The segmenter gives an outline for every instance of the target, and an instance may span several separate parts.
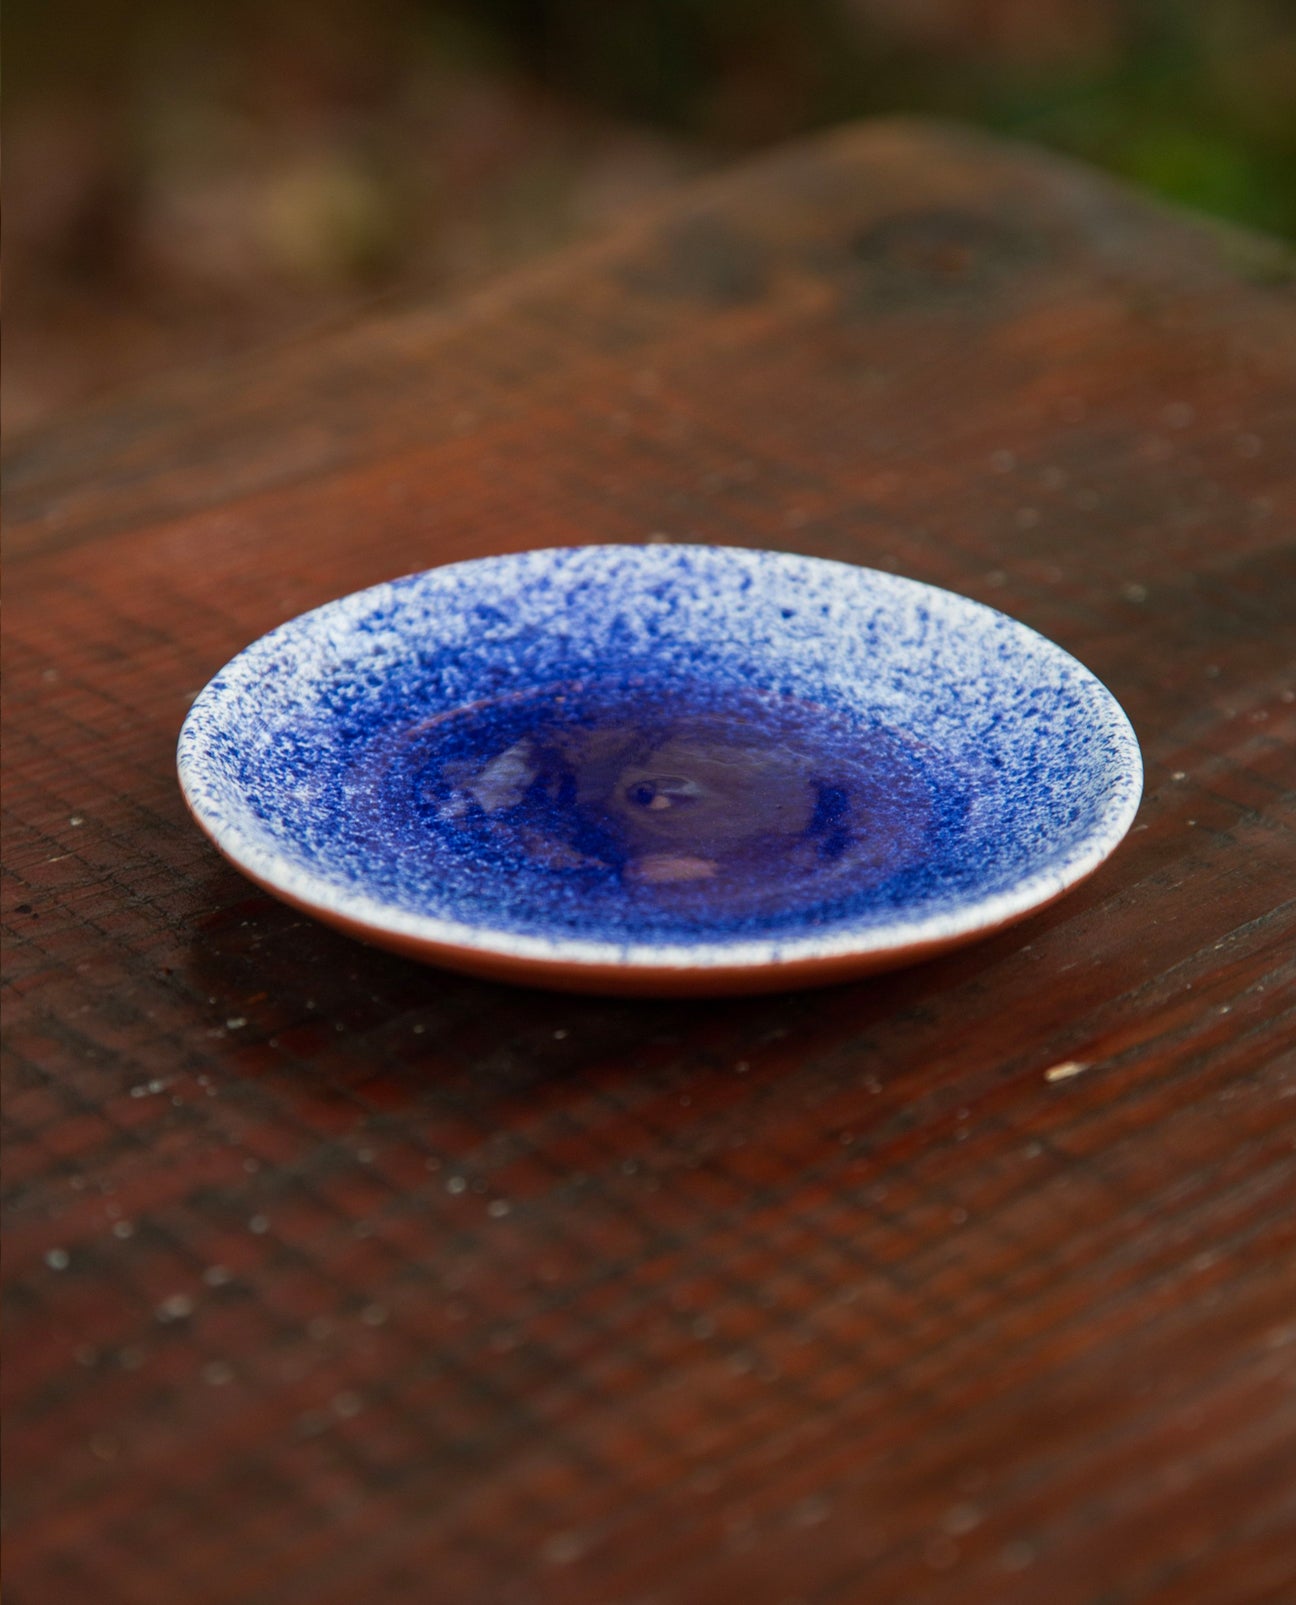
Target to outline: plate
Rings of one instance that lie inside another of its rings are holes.
[[[753,992],[835,982],[925,957],[998,930],[1051,902],[1097,868],[1129,830],[1142,790],[1138,741],[1114,696],[1072,656],[1020,623],[971,599],[888,573],[768,550],[652,544],[539,550],[443,566],[349,595],[284,624],[237,655],[198,696],[179,738],[179,780],[197,822],[238,869],[272,893],[359,938],[450,969],[565,990],[651,995]]]

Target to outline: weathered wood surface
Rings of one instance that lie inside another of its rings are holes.
[[[446,311],[411,310],[102,408],[15,451],[7,484],[7,1605],[559,1605],[1247,1605],[1296,1599],[1296,1141],[1292,655],[1296,640],[1296,314],[1280,250],[1162,213],[1083,170],[951,130],[889,123],[847,130],[689,191],[665,213]],[[286,616],[381,577],[486,551],[654,536],[791,548],[895,569],[992,601],[1063,643],[1115,689],[1146,746],[1147,801],[1125,848],[1068,902],[961,956],[830,992],[710,1004],[588,1001],[475,984],[360,948],[261,896],[220,861],[186,818],[172,775],[173,740],[193,692],[239,647]]]

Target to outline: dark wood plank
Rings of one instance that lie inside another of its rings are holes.
[[[6,835],[9,1600],[190,1604],[849,1605],[866,1599],[920,1605],[1250,1605],[1296,1598],[1296,1030],[1293,781],[1296,453],[1296,320],[1281,249],[1159,211],[1084,170],[951,129],[887,123],[846,130],[688,192],[661,215],[450,309],[411,310],[124,400],[26,443],[8,463]],[[485,551],[656,536],[791,548],[896,569],[992,601],[1064,643],[1113,686],[1144,740],[1149,791],[1131,840],[1077,895],[1001,938],[936,963],[832,992],[724,1003],[630,1003],[545,996],[434,973],[350,944],[257,893],[217,859],[185,817],[170,765],[190,696],[238,647],[287,615],[384,576]]]

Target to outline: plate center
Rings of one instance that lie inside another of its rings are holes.
[[[358,826],[409,886],[422,881],[437,903],[466,902],[475,918],[489,918],[492,903],[507,911],[510,925],[662,929],[675,923],[696,930],[799,915],[853,898],[931,860],[933,839],[950,813],[931,754],[902,733],[801,700],[749,690],[642,683],[609,689],[573,684],[488,699],[384,733],[353,772],[351,788]]]

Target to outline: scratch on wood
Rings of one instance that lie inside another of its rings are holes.
[[[1051,1083],[1071,1079],[1091,1067],[1086,1063],[1072,1060],[1056,1064],[1044,1072],[1044,1079]]]

